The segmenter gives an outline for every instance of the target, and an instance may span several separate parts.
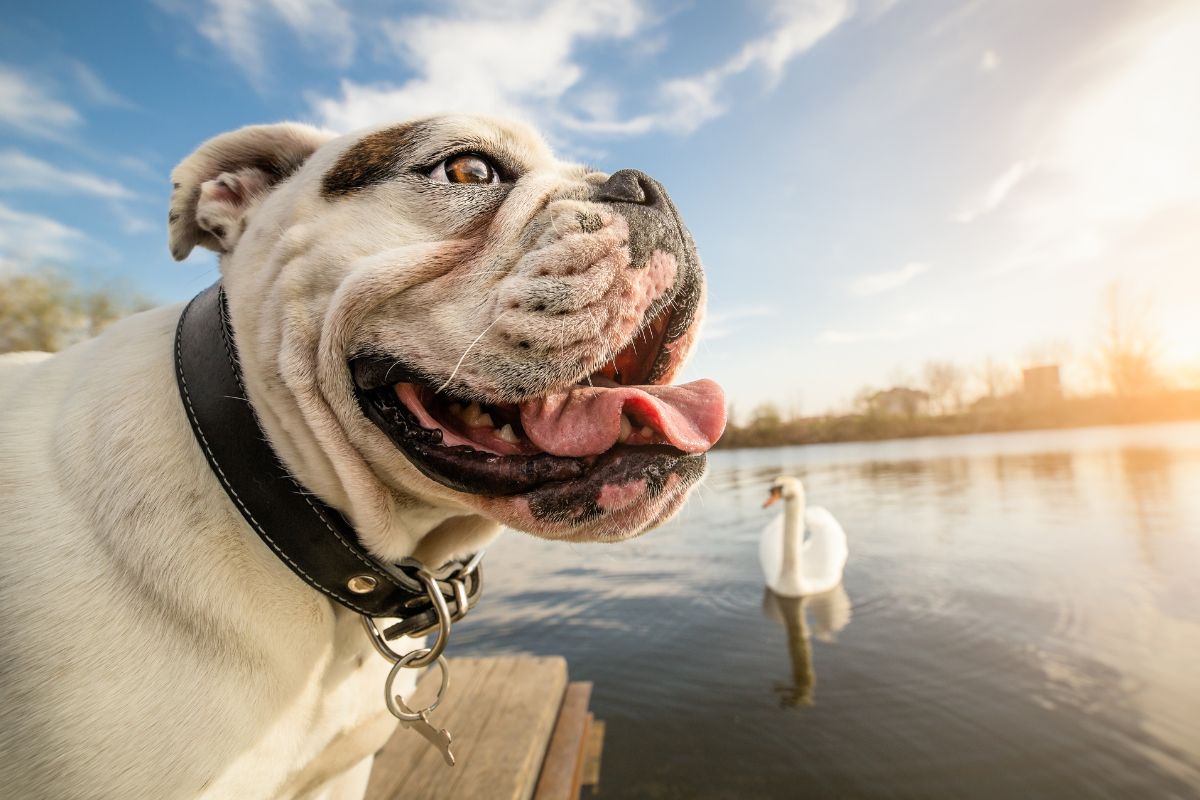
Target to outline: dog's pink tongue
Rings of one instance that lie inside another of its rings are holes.
[[[723,391],[715,382],[705,379],[678,386],[655,385],[603,387],[580,387],[521,405],[521,423],[528,438],[539,448],[554,455],[575,457],[600,454],[611,448],[619,439],[622,413],[630,415],[636,428],[639,424],[648,425],[658,431],[669,444],[687,453],[702,453],[711,448],[724,430],[726,417]]]

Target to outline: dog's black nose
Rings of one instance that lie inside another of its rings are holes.
[[[612,174],[605,183],[598,188],[596,196],[598,200],[612,202],[623,202],[651,206],[658,205],[661,201],[661,190],[657,182],[641,171],[630,169],[622,169]]]

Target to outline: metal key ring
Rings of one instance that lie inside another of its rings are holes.
[[[435,662],[441,671],[441,682],[435,698],[432,703],[425,708],[409,712],[402,709],[397,705],[397,700],[403,700],[395,695],[392,688],[395,680],[401,669],[411,666],[413,661],[427,657],[432,651],[428,648],[422,648],[407,653],[394,664],[385,682],[385,700],[388,710],[398,719],[411,722],[416,722],[422,720],[422,715],[431,713],[438,707],[448,687],[449,681],[449,673],[447,661],[444,656],[438,655]]]
[[[365,615],[360,618],[375,649],[385,658],[394,663],[402,662],[411,667],[416,668],[427,666],[440,657],[448,642],[453,620],[445,599],[438,588],[433,578],[427,573],[421,572],[420,577],[427,590],[427,596],[436,612],[437,622],[425,630],[414,632],[410,635],[417,637],[421,636],[438,629],[438,637],[430,647],[418,649],[402,655],[390,647],[385,636],[379,629],[374,619]]]

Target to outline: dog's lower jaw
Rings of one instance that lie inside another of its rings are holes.
[[[663,524],[676,514],[685,502],[691,489],[702,476],[704,468],[701,461],[697,467],[682,474],[670,474],[655,488],[644,487],[645,480],[633,481],[632,485],[607,487],[601,490],[601,498],[612,488],[613,503],[597,503],[595,507],[569,509],[558,515],[540,515],[532,510],[527,498],[480,498],[475,502],[487,515],[499,520],[508,527],[526,532],[542,539],[580,543],[621,541],[639,536]]]

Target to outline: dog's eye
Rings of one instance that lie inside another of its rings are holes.
[[[488,160],[478,154],[468,153],[453,156],[440,163],[429,173],[429,177],[438,182],[457,184],[472,184],[485,185],[498,184],[500,180],[499,172]]]

